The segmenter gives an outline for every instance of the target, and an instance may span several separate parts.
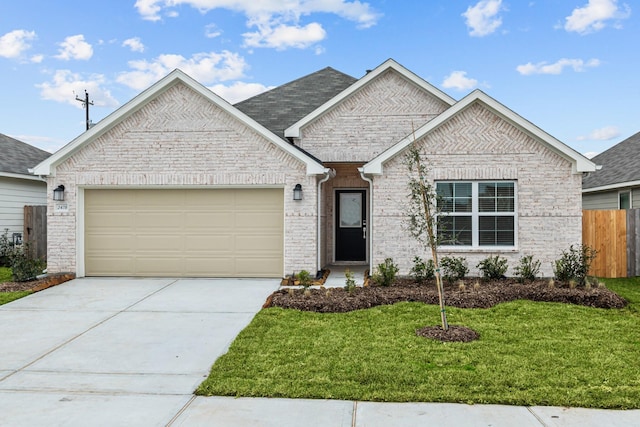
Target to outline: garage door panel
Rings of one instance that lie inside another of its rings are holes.
[[[207,277],[280,277],[283,273],[284,190],[278,189],[147,190],[85,190],[85,270],[87,275],[126,275],[184,277],[194,276]]]

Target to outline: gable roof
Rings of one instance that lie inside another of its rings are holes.
[[[357,81],[357,79],[329,67],[323,69],[233,105],[281,138],[285,139],[284,130],[344,90]]]
[[[596,164],[601,166],[601,169],[589,174],[583,178],[583,191],[597,191],[632,186],[640,185],[640,132],[633,135],[596,156],[591,160]]]
[[[307,175],[326,174],[326,168],[313,158],[275,135],[263,126],[196,81],[180,70],[176,69],[159,81],[147,89],[76,138],[51,156],[30,170],[35,175],[55,175],[55,167],[71,156],[85,145],[107,132],[119,123],[137,111],[149,102],[176,84],[182,83],[202,96],[261,135],[269,141],[305,164],[307,168]]]
[[[389,59],[369,72],[355,83],[314,110],[309,114],[299,120],[285,130],[285,137],[292,137],[296,138],[300,136],[300,129],[306,125],[327,112],[356,92],[383,73],[390,69],[394,70],[407,79],[439,99],[448,105],[453,105],[455,100],[401,65],[392,59]]]
[[[29,173],[29,168],[33,167],[50,156],[51,153],[0,133],[0,153],[3,153],[0,157],[0,176],[4,176],[27,179],[38,179]]]
[[[568,146],[542,130],[484,93],[480,90],[476,89],[451,107],[438,116],[417,129],[415,133],[406,137],[382,153],[362,167],[362,172],[371,175],[382,175],[384,163],[396,156],[411,144],[414,140],[418,140],[451,118],[476,102],[480,102],[486,107],[535,139],[542,142],[546,147],[573,163],[573,173],[595,171],[596,165],[588,159]]]

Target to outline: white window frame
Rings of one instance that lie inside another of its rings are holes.
[[[471,216],[472,242],[472,246],[464,245],[439,245],[439,248],[449,251],[469,251],[508,252],[517,250],[518,244],[518,194],[517,181],[513,180],[461,180],[457,181],[449,180],[439,180],[435,182],[437,191],[437,184],[442,184],[471,183],[472,187],[472,211],[463,213],[449,212],[445,212],[438,214],[444,216]],[[514,244],[509,246],[503,245],[495,246],[479,245],[479,218],[482,216],[508,216],[514,218]],[[479,212],[479,183],[512,183],[514,190],[514,212]]]
[[[633,205],[632,200],[632,193],[631,189],[627,189],[629,190],[622,190],[618,192],[618,209],[632,209]],[[622,208],[620,203],[621,199],[620,198],[622,194],[627,193],[628,193],[629,197],[629,208]]]

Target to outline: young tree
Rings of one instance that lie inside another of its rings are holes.
[[[434,264],[436,283],[438,292],[442,326],[445,331],[449,329],[446,314],[443,284],[440,272],[437,248],[438,244],[438,238],[436,234],[436,225],[438,209],[437,200],[437,194],[427,177],[428,172],[427,161],[413,143],[405,157],[405,163],[409,171],[409,201],[407,225],[410,233],[426,250],[430,250]]]

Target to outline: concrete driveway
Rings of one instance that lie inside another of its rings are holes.
[[[214,360],[225,352],[238,333],[250,322],[269,294],[278,288],[279,280],[85,278],[73,280],[0,307],[0,424],[14,426],[73,426],[102,425],[108,426],[167,425],[192,401],[194,391],[207,375]]]

